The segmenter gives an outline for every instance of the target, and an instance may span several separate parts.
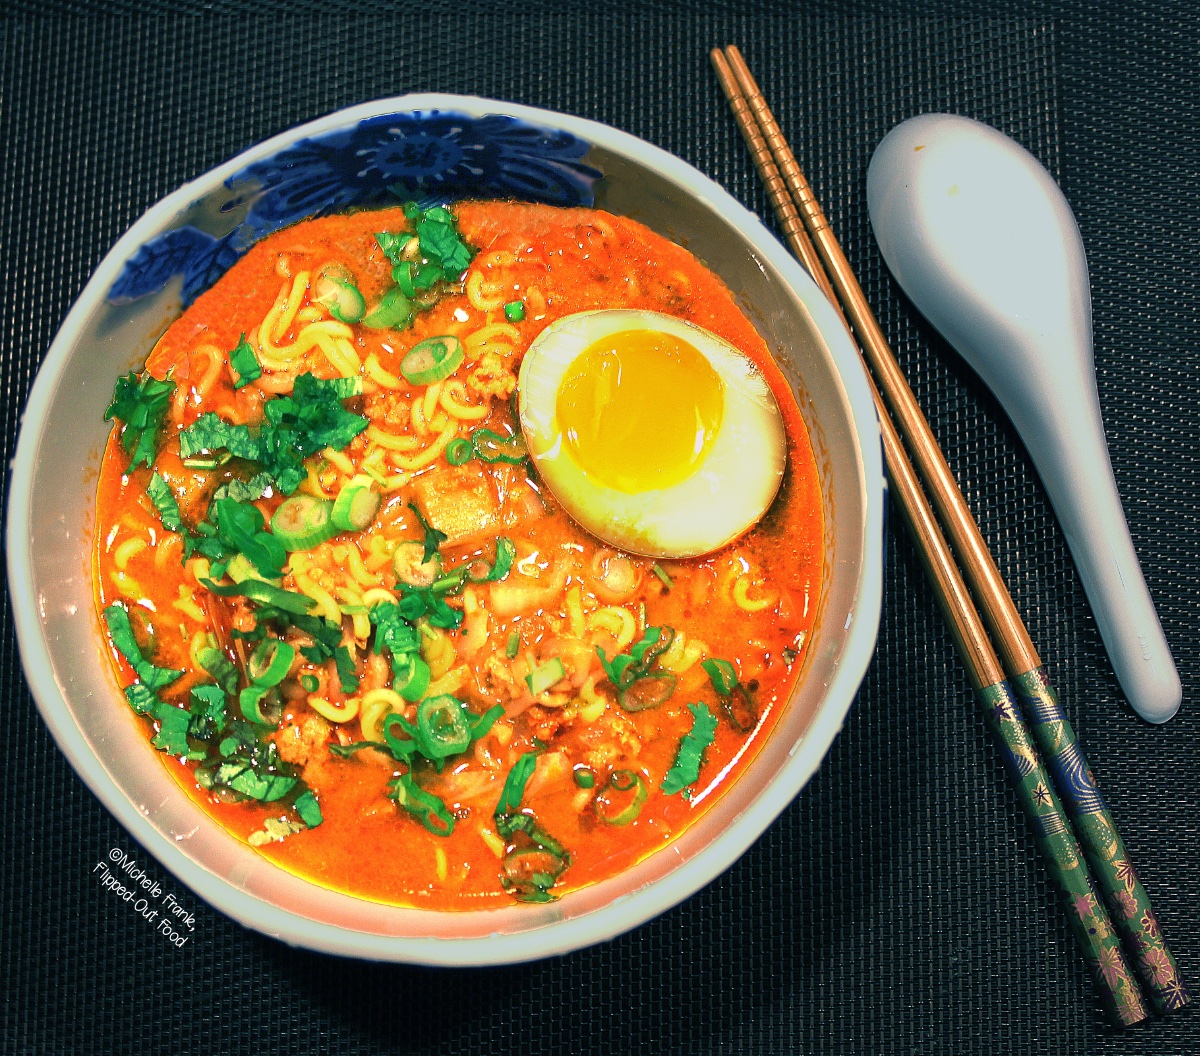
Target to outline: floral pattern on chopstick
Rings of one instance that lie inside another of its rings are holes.
[[[1179,976],[1177,965],[1165,943],[1159,924],[1111,815],[1085,759],[1076,736],[1042,667],[1014,679],[1014,688],[1031,733],[1041,749],[1091,865],[1098,886],[1107,901],[1153,1008],[1159,1013],[1180,1009],[1189,1002],[1189,993]]]

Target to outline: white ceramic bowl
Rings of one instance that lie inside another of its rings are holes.
[[[258,145],[171,194],[142,217],[107,255],[69,313],[49,351],[30,394],[12,473],[7,526],[8,575],[24,669],[45,721],[78,774],[143,847],[204,900],[249,927],[306,948],[381,960],[447,965],[512,963],[562,953],[616,936],[677,904],[729,867],[793,799],[820,764],[846,715],[873,651],[880,609],[884,493],[877,421],[862,368],[841,324],[810,278],[752,214],[697,170],[643,141],[591,121],[467,96],[416,95],[377,101],[329,115]],[[821,470],[827,537],[823,600],[801,681],[773,733],[744,774],[710,811],[670,845],[617,877],[569,894],[554,903],[447,914],[381,905],[323,889],[282,870],[226,833],[191,802],[155,757],[114,680],[94,606],[90,572],[96,472],[109,427],[102,419],[117,374],[139,366],[168,323],[257,237],[320,209],[397,201],[387,184],[403,183],[406,195],[531,198],[561,204],[592,204],[633,217],[691,250],[725,280],[780,362],[803,410]]]

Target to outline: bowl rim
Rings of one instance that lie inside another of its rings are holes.
[[[883,537],[885,491],[878,422],[864,367],[836,312],[813,281],[755,214],[697,168],[645,140],[600,122],[534,107],[469,95],[418,93],[382,98],[341,109],[286,130],[244,150],[167,194],[139,217],[106,253],[64,318],[29,391],[12,466],[6,518],[7,567],[17,640],[25,677],[42,716],[62,752],[91,791],[148,853],[200,898],[248,928],[298,946],[357,958],[441,966],[512,964],[569,952],[618,936],[670,909],[728,870],[801,791],[826,756],[852,704],[874,651],[882,603]],[[105,298],[127,258],[203,195],[217,190],[230,175],[299,141],[386,114],[443,109],[476,117],[499,113],[539,126],[567,131],[589,142],[653,168],[686,193],[723,214],[785,280],[805,306],[837,370],[859,445],[864,494],[860,495],[867,543],[840,661],[826,687],[823,704],[784,765],[729,827],[692,857],[657,880],[589,912],[519,932],[457,938],[380,934],[317,921],[258,898],[205,868],[159,831],[109,774],[75,722],[57,680],[41,624],[29,556],[32,480],[50,403],[85,320]]]

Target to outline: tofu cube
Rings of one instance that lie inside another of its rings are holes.
[[[447,535],[445,545],[452,546],[482,542],[497,537],[501,526],[499,503],[490,479],[479,465],[469,463],[459,467],[450,467],[419,476],[412,484],[418,506],[429,525]]]

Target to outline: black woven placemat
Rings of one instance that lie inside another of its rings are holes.
[[[1055,679],[1189,983],[1200,985],[1200,758],[1197,753],[1200,442],[1200,314],[1197,297],[1200,10],[1190,0],[1150,5],[858,4],[853,7],[737,3],[494,10],[490,5],[150,3],[10,2],[0,14],[0,131],[4,180],[0,209],[0,310],[5,478],[27,389],[57,326],[101,255],[145,208],[186,180],[265,136],[343,105],[407,91],[463,91],[600,119],[682,155],[767,218],[770,213],[707,61],[710,46],[738,42],[760,79],[932,421]],[[1200,1045],[1196,1012],[1121,1033],[1104,1024],[1077,953],[907,541],[892,529],[879,649],[844,731],[812,784],[733,870],[673,911],[609,945],[533,965],[471,972],[367,964],[293,950],[235,925],[177,886],[100,807],[55,749],[22,678],[5,594],[0,647],[4,726],[0,742],[0,1047],[6,1053],[879,1053],[1193,1054]],[[951,110],[991,122],[1032,149],[1059,178],[1080,219],[1093,277],[1098,381],[1112,456],[1134,538],[1185,686],[1184,710],[1164,729],[1140,724],[1123,703],[1068,555],[1027,457],[990,396],[896,291],[869,236],[863,178],[873,145],[899,120],[925,110]],[[92,868],[114,848],[134,856],[195,915],[195,932],[177,949],[99,885]]]

